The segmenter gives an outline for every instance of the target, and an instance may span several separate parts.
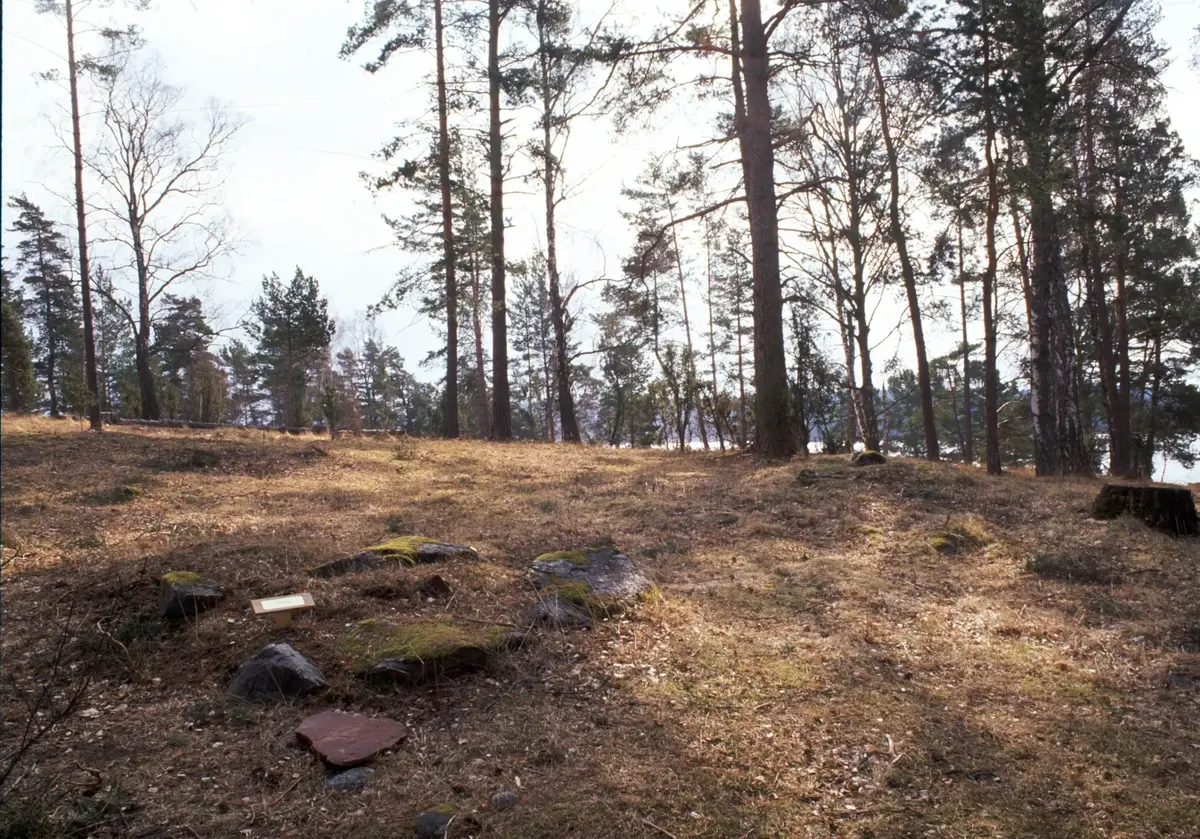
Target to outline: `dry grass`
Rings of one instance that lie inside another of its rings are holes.
[[[1097,483],[1037,481],[1020,473],[993,480],[975,470],[897,461],[857,470],[832,457],[767,463],[749,456],[427,441],[409,443],[321,440],[249,432],[79,431],[75,424],[4,419],[3,752],[24,724],[17,694],[38,683],[56,615],[88,613],[78,666],[96,674],[86,704],[99,713],[73,719],[40,746],[19,789],[50,788],[51,817],[61,826],[84,800],[100,813],[88,836],[404,837],[416,811],[444,801],[475,812],[486,837],[1193,837],[1200,822],[1200,694],[1166,686],[1166,674],[1197,665],[1200,633],[1200,543],[1161,536],[1132,521],[1094,522],[1085,517]],[[534,595],[524,571],[539,553],[612,540],[660,584],[662,598],[592,631],[543,634],[536,646],[508,654],[487,673],[421,690],[376,691],[353,677],[340,642],[348,624],[369,616],[405,622],[442,615],[514,623]],[[322,771],[289,737],[304,715],[329,707],[390,715],[412,726],[408,743],[377,761],[374,781],[363,795],[327,795]],[[249,707],[222,698],[233,668],[267,642],[287,639],[321,665],[333,688],[301,706]],[[485,560],[309,581],[303,569],[381,541],[391,530],[471,544]],[[198,571],[223,582],[233,594],[195,626],[166,630],[154,620],[157,576],[174,568]],[[247,600],[305,588],[313,592],[319,608],[285,632],[251,616]],[[1037,553],[1080,558],[1120,574],[1102,586],[1025,570]],[[454,587],[450,600],[409,599],[414,584],[436,570]],[[492,792],[517,790],[521,803],[500,814],[486,809]],[[953,554],[929,547],[952,535]]]

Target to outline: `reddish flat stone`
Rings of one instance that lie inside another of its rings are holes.
[[[336,768],[352,767],[369,761],[380,751],[393,747],[407,737],[407,730],[402,724],[385,717],[369,717],[362,715],[327,711],[309,717],[303,721],[296,731],[298,738],[312,749],[329,765]]]

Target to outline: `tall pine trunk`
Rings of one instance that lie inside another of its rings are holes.
[[[1095,153],[1096,142],[1094,108],[1096,94],[1094,73],[1088,72],[1084,78],[1083,164],[1081,173],[1083,200],[1081,248],[1087,285],[1086,296],[1089,306],[1096,360],[1098,365],[1106,414],[1109,445],[1110,474],[1122,477],[1132,477],[1132,466],[1128,445],[1131,438],[1122,426],[1111,322],[1106,299],[1106,283],[1101,257],[1098,231],[1099,217],[1099,181]]]
[[[734,128],[741,147],[744,134],[746,113],[740,54],[740,33],[737,0],[729,0],[731,55],[731,82],[734,98]],[[736,278],[737,286],[736,322],[737,338],[737,360],[739,403],[739,429],[738,440],[740,448],[744,451],[747,447],[747,429],[748,421],[745,385],[742,310],[743,305],[740,267]]]
[[[69,83],[71,104],[72,134],[75,181],[75,198],[82,300],[85,377],[90,400],[87,408],[90,428],[101,431],[102,425],[95,343],[90,271],[83,184],[83,161],[78,83],[78,70],[75,54],[73,1],[66,0],[65,9],[67,36]]]
[[[963,388],[964,462],[971,465],[974,461],[974,446],[972,420],[970,373],[970,347],[968,333],[968,315],[965,289],[966,281],[961,218],[957,224],[958,276],[960,290],[960,305],[963,358]]]
[[[435,28],[436,79],[439,123],[438,146],[438,164],[441,196],[443,255],[445,278],[445,298],[447,329],[446,362],[446,376],[444,396],[443,433],[446,438],[457,438],[459,434],[458,399],[458,310],[451,184],[450,140],[448,126],[448,112],[444,49],[443,0],[433,0]]]
[[[54,314],[52,306],[52,296],[47,285],[45,296],[45,313],[46,333],[45,338],[47,347],[46,366],[46,376],[49,401],[50,416],[56,418],[61,415],[58,399],[57,380],[57,350],[58,338],[54,331]],[[47,276],[43,267],[43,277]]]
[[[552,149],[553,104],[551,90],[552,84],[547,23],[539,9],[539,59],[542,112],[541,116],[544,157],[543,185],[546,221],[547,255],[551,323],[554,333],[554,374],[562,438],[564,442],[579,443],[581,440],[571,388],[567,341],[568,337],[568,318],[562,293],[557,260],[557,241],[555,188],[557,181],[557,162]]]
[[[484,345],[482,307],[484,299],[484,292],[481,285],[480,268],[476,253],[472,252],[470,260],[471,288],[472,295],[471,306],[472,327],[474,343],[476,391],[476,407],[480,438],[489,438],[492,417],[489,405],[486,375]]]
[[[767,40],[759,0],[742,0],[742,44],[740,53],[745,95],[745,114],[738,131],[751,234],[754,291],[755,419],[758,451],[768,456],[788,456],[793,453],[794,443],[789,416],[789,397],[783,333],[777,210],[775,188]]]
[[[1084,447],[1071,310],[1061,252],[1061,235],[1053,196],[1054,162],[1052,143],[1055,103],[1047,61],[1048,34],[1044,0],[1031,0],[1020,7],[1015,29],[1015,80],[1020,100],[1018,126],[1027,154],[1026,188],[1029,196],[1033,262],[1031,274],[1031,403],[1035,432],[1035,465],[1037,474],[1089,474],[1090,468]]]
[[[925,344],[919,297],[917,292],[915,272],[909,253],[907,239],[900,216],[900,178],[897,152],[890,128],[886,89],[880,65],[880,47],[878,37],[873,29],[869,29],[872,68],[875,79],[880,119],[880,128],[884,143],[890,179],[889,217],[892,239],[896,247],[907,297],[916,353],[918,382],[927,460],[939,460],[939,448],[933,402],[931,378]]]
[[[512,429],[508,359],[506,287],[506,271],[504,245],[503,180],[503,167],[500,107],[501,77],[499,66],[499,32],[502,19],[499,0],[489,0],[489,30],[488,63],[490,124],[489,129],[489,155],[491,190],[492,331],[493,386],[491,436],[500,440],[512,440]]]
[[[676,228],[674,222],[673,206],[667,205],[671,227],[680,290],[682,313],[688,357],[688,385],[703,446],[706,451],[711,449],[703,409],[695,361],[696,356],[693,344],[688,311],[685,279]]]
[[[725,436],[720,419],[717,415],[717,402],[719,394],[719,388],[715,345],[712,279],[711,249],[712,245],[711,232],[709,228],[709,219],[705,215],[706,275],[706,297],[708,318],[709,340],[709,357],[711,368],[711,380],[712,392],[711,403],[713,411],[714,425],[718,438],[720,451],[725,452]]]
[[[1118,382],[1117,386],[1119,433],[1124,436],[1131,464],[1133,464],[1133,447],[1129,337],[1126,304],[1127,253],[1125,235],[1127,221],[1124,216],[1124,185],[1118,177],[1115,187],[1114,213],[1117,225],[1115,269],[1116,291],[1113,303],[1116,319],[1115,353],[1116,357]]]
[[[984,419],[987,472],[998,476],[1002,471],[998,423],[998,385],[995,295],[998,261],[996,242],[996,227],[1000,209],[998,166],[996,158],[996,132],[992,97],[991,74],[991,48],[990,17],[986,17],[983,32],[983,82],[984,150],[987,180],[987,198],[985,214],[985,238],[986,264],[982,285],[983,303],[985,391]]]

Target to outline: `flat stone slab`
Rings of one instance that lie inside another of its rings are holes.
[[[380,752],[393,747],[407,737],[407,729],[400,722],[384,717],[368,717],[363,715],[326,711],[306,718],[296,730],[297,739],[312,749],[327,765],[336,768],[349,768],[368,762]]]
[[[385,568],[408,567],[460,558],[478,560],[478,553],[472,548],[417,536],[402,536],[368,548],[350,557],[334,560],[315,567],[309,570],[309,576],[317,578],[330,578],[352,573],[358,573]]]
[[[603,548],[591,550],[562,551],[540,555],[531,567],[538,584],[543,590],[595,616],[606,616],[618,613],[639,600],[654,588],[650,580],[643,575],[630,558],[615,548]]]
[[[302,698],[325,688],[327,684],[320,670],[308,659],[287,643],[269,644],[254,657],[241,665],[229,687],[229,693],[244,699],[257,702],[280,701]]]
[[[461,625],[447,618],[399,625],[386,621],[373,619],[360,622],[351,629],[344,641],[344,647],[351,660],[351,665],[361,677],[373,682],[392,682],[412,686],[442,678],[452,678],[485,668],[494,653],[520,646],[525,638],[511,627],[499,625]]]
[[[1105,484],[1093,503],[1092,517],[1098,519],[1114,519],[1126,513],[1142,520],[1150,527],[1175,535],[1200,536],[1200,522],[1192,493],[1187,487],[1164,485],[1141,486],[1137,485]]]
[[[199,574],[186,571],[173,571],[165,574],[160,578],[160,612],[164,617],[173,618],[195,617],[201,613],[217,605],[224,595],[223,588],[218,583]]]

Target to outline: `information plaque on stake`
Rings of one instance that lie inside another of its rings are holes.
[[[314,608],[314,602],[310,593],[304,592],[296,594],[252,600],[251,604],[256,615],[269,615],[273,617],[278,627],[283,628],[292,627],[293,614]]]

